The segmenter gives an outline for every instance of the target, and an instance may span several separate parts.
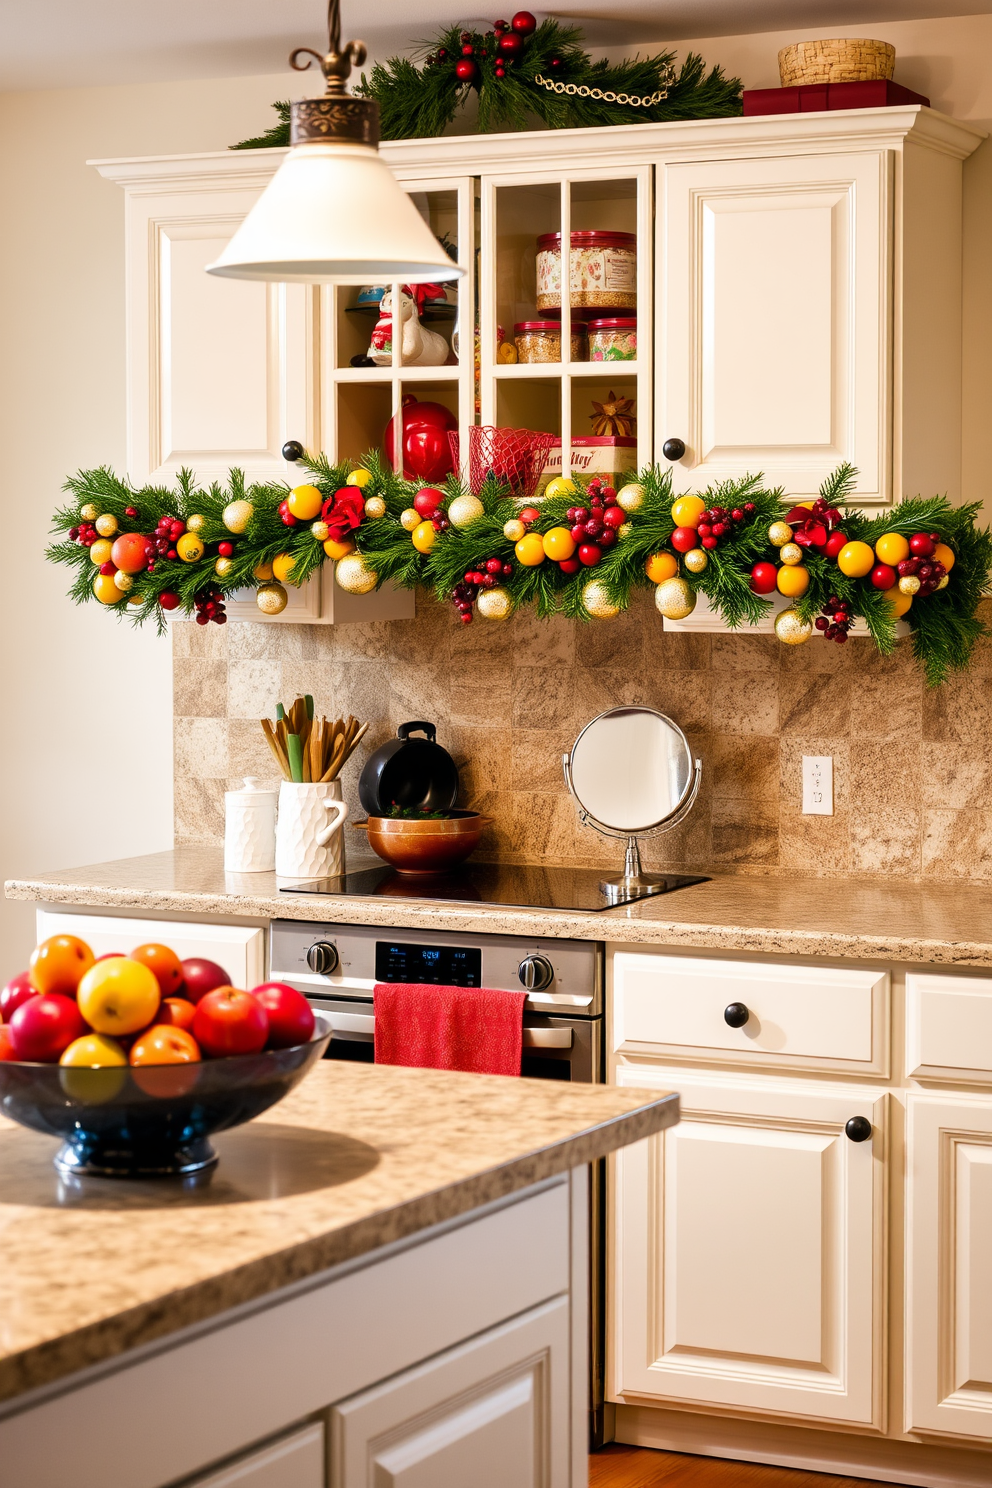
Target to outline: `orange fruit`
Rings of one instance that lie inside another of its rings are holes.
[[[948,573],[950,572],[953,567],[956,560],[956,556],[951,548],[943,542],[936,544],[933,555],[933,560],[938,561],[943,564]]]
[[[184,982],[184,972],[182,964],[176,953],[166,946],[156,943],[145,943],[130,952],[130,959],[147,966],[155,975],[163,998],[178,996]]]
[[[128,1058],[131,1067],[146,1065],[185,1064],[199,1062],[201,1058],[200,1048],[193,1036],[184,1028],[170,1024],[155,1024],[144,1032],[132,1045]]]
[[[91,1033],[75,1039],[63,1052],[58,1063],[63,1066],[76,1066],[90,1068],[98,1068],[126,1066],[128,1062],[128,1057],[120,1043],[116,1040],[103,1034]]]
[[[84,975],[94,964],[94,954],[86,942],[72,935],[57,935],[44,940],[32,953],[28,973],[31,984],[40,994],[57,993],[74,997]]]
[[[272,565],[274,578],[280,582],[292,582],[292,574],[296,559],[291,554],[282,553],[273,558]]]
[[[572,557],[576,547],[576,543],[567,527],[559,526],[550,529],[543,537],[543,552],[547,558],[557,561],[566,560]]]
[[[261,562],[253,568],[253,577],[262,582],[270,582],[273,578],[273,568],[271,563]]]
[[[119,570],[127,574],[136,574],[145,569],[148,561],[149,551],[149,543],[143,534],[131,532],[118,536],[112,545],[111,559]]]
[[[673,554],[666,551],[661,551],[650,556],[647,560],[645,566],[645,574],[652,583],[659,584],[665,580],[676,576],[678,572],[678,563]]]
[[[514,551],[518,562],[525,567],[535,567],[542,563],[546,557],[542,537],[536,533],[527,533],[516,543]]]
[[[77,995],[79,1009],[87,1023],[97,1032],[115,1035],[134,1033],[148,1026],[155,1017],[161,998],[158,980],[148,967],[129,958],[116,956],[96,963],[86,972],[79,984]]]
[[[885,533],[875,543],[875,552],[879,562],[895,567],[898,563],[907,559],[910,553],[909,543],[903,535],[898,533]]]
[[[61,1067],[59,1077],[62,1090],[71,1099],[87,1105],[101,1104],[113,1099],[120,1093],[126,1081],[127,1055],[119,1042],[102,1034],[88,1034],[75,1039],[64,1051],[59,1061]]]
[[[706,504],[702,499],[696,496],[684,496],[675,501],[671,509],[671,515],[676,527],[689,527],[696,528],[703,513],[706,509]]]
[[[870,573],[876,562],[875,554],[869,544],[860,541],[853,541],[846,544],[840,551],[837,557],[837,563],[843,573],[850,577],[863,577]]]
[[[187,999],[178,996],[163,999],[157,1014],[158,1024],[175,1026],[187,1031],[191,1029],[193,1020],[195,1016],[195,1005]]]
[[[437,533],[431,521],[422,519],[413,530],[411,536],[413,545],[417,551],[423,554],[428,554],[432,549],[436,541]]]
[[[913,596],[902,592],[897,585],[890,589],[883,592],[883,598],[891,604],[897,618],[905,614],[911,607]]]
[[[286,499],[288,509],[294,517],[301,521],[309,521],[318,516],[322,508],[324,499],[320,491],[314,486],[310,484],[305,484],[292,489]]]
[[[349,539],[340,541],[329,538],[323,542],[324,553],[331,559],[336,561],[355,551],[355,543]]]
[[[798,598],[805,594],[810,582],[809,571],[802,565],[784,566],[778,570],[777,579],[777,588],[780,593],[789,598]]]
[[[107,605],[112,605],[124,599],[124,592],[116,586],[114,575],[98,573],[95,577],[93,583],[93,593],[100,603]]]

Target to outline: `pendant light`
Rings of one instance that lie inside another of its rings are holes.
[[[297,48],[289,59],[294,70],[305,71],[316,58],[326,81],[326,95],[291,103],[291,151],[208,273],[233,279],[344,284],[435,282],[460,278],[465,271],[452,262],[411,200],[378,154],[379,112],[377,101],[350,96],[345,87],[353,65],[362,66],[368,53],[363,42],[349,42],[341,49],[340,0],[330,0],[328,11],[329,51],[322,57],[310,48]]]

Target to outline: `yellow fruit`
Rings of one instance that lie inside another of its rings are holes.
[[[946,543],[938,543],[935,547],[933,556],[933,560],[942,563],[949,574],[956,560],[956,556],[951,548]]]
[[[515,544],[515,554],[519,563],[526,567],[537,566],[545,560],[545,551],[542,537],[535,533],[528,533]]]
[[[850,577],[863,577],[870,573],[875,564],[875,555],[869,544],[859,541],[853,541],[846,544],[840,551],[837,557],[838,566],[844,574]]]
[[[108,513],[98,517],[95,524],[97,531],[101,537],[108,538],[112,537],[118,532],[118,521],[114,516]]]
[[[291,514],[300,521],[310,521],[318,516],[322,508],[324,499],[320,491],[314,486],[310,484],[305,484],[292,489],[286,499],[287,506]]]
[[[400,520],[402,527],[407,531],[412,533],[420,523],[422,519],[419,512],[415,508],[411,507],[406,509],[401,513]]]
[[[804,595],[809,585],[810,578],[808,570],[804,566],[780,567],[777,577],[777,588],[780,593],[789,598],[797,598]]]
[[[706,509],[706,504],[700,497],[690,495],[678,499],[671,508],[671,515],[676,527],[689,527],[696,528],[703,513]]]
[[[294,557],[287,553],[281,553],[274,558],[272,562],[273,577],[278,581],[283,583],[292,581],[292,574],[295,563]]]
[[[92,1033],[77,1038],[65,1049],[60,1058],[59,1063],[64,1066],[78,1066],[92,1068],[126,1066],[128,1062],[127,1055],[116,1039],[100,1033]]]
[[[514,518],[509,520],[504,524],[503,531],[504,536],[507,540],[515,543],[521,539],[526,533],[526,528],[524,523],[518,519]]]
[[[203,556],[205,549],[203,541],[197,534],[187,532],[180,537],[176,544],[176,551],[179,558],[184,562],[191,563],[199,560]]]
[[[663,551],[651,555],[647,560],[645,566],[645,574],[651,582],[657,584],[677,575],[678,571],[678,563],[673,554]]]
[[[329,538],[323,542],[323,548],[326,555],[333,560],[337,560],[346,556],[355,550],[355,543],[350,540],[339,541]]]
[[[161,998],[159,983],[155,975],[146,965],[122,956],[116,956],[110,959],[98,961],[82,978],[77,993],[77,1002],[81,1015],[96,1033],[120,1035],[136,1032],[149,1024],[157,1012]]]
[[[122,1046],[114,1039],[102,1034],[88,1034],[74,1040],[63,1053],[59,1062],[62,1067],[59,1076],[61,1088],[69,1099],[88,1105],[100,1104],[115,1098],[125,1086],[128,1061]]]
[[[875,553],[879,562],[894,566],[908,558],[910,553],[908,540],[903,535],[896,533],[885,533],[875,543]]]
[[[91,545],[89,552],[90,559],[93,564],[100,566],[106,562],[111,561],[111,557],[113,544],[107,539],[99,539]]]
[[[559,476],[551,479],[543,493],[545,497],[550,498],[567,496],[575,494],[577,489],[574,481],[569,478]]]
[[[892,588],[883,592],[883,598],[891,604],[897,618],[905,614],[911,607],[913,598],[912,594],[904,594],[897,585]]]
[[[560,526],[550,529],[543,537],[543,550],[546,557],[557,561],[570,559],[576,550],[576,543],[567,527]]]
[[[435,544],[437,533],[431,521],[421,520],[411,534],[413,545],[417,551],[423,554],[429,553]]]
[[[374,479],[373,473],[363,468],[359,468],[351,472],[347,478],[346,484],[363,489],[371,483]]]
[[[253,577],[257,580],[263,582],[271,581],[273,578],[273,568],[271,563],[267,562],[260,562],[253,570]]]
[[[93,591],[95,596],[101,604],[110,605],[116,603],[124,598],[123,592],[116,585],[114,575],[106,575],[99,573],[95,576],[93,583]]]

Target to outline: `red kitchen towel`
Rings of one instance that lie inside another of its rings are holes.
[[[525,992],[418,984],[376,983],[374,990],[375,1036],[375,1062],[385,1064],[520,1076]]]

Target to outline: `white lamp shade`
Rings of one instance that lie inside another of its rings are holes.
[[[293,148],[208,273],[228,278],[285,282],[364,284],[390,282],[414,283],[444,281],[461,277],[465,271],[450,260],[411,200],[374,149],[359,143],[308,141]]]

